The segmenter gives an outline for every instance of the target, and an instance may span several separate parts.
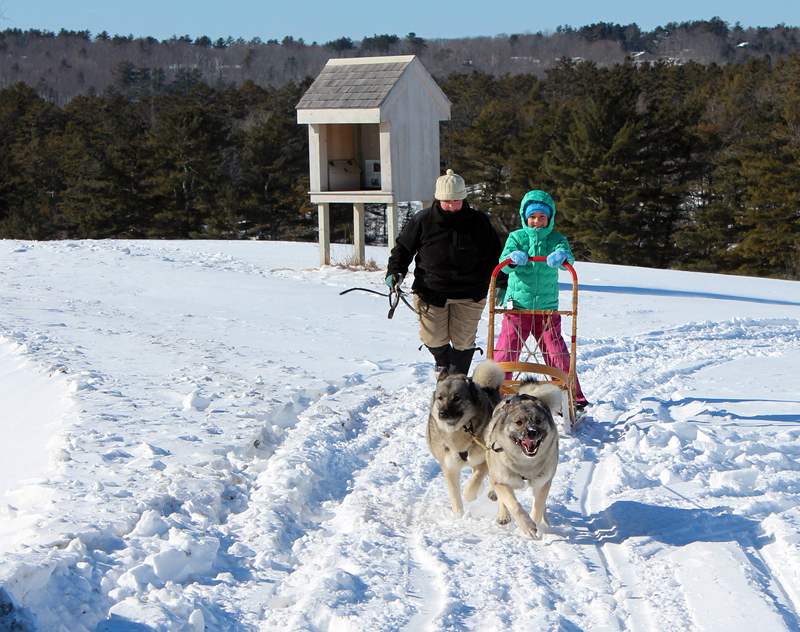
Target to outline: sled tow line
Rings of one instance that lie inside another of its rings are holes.
[[[405,296],[405,293],[400,290],[390,290],[388,295],[372,289],[356,287],[357,288],[350,288],[341,292],[340,295],[346,294],[352,291],[362,291],[390,298],[389,299],[389,304],[390,308],[388,314],[388,319],[392,319],[397,306],[401,300],[411,311],[418,315],[420,315],[408,301]]]

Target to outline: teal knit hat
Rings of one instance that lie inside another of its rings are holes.
[[[552,210],[549,205],[543,202],[535,201],[531,201],[525,206],[524,215],[526,221],[534,212],[541,212],[545,214],[549,220],[552,216]]]

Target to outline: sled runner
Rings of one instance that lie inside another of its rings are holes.
[[[577,275],[573,267],[567,263],[562,264],[572,275],[572,307],[571,311],[553,310],[548,311],[512,309],[495,305],[496,282],[497,276],[503,268],[511,263],[511,259],[507,259],[496,266],[492,274],[488,298],[489,308],[489,317],[487,351],[487,358],[494,359],[495,353],[495,317],[500,314],[504,321],[508,321],[508,326],[513,326],[508,317],[513,314],[540,316],[544,325],[538,335],[544,336],[549,327],[549,321],[554,315],[570,317],[571,323],[571,343],[569,347],[569,370],[565,371],[545,363],[540,350],[540,340],[532,333],[530,338],[523,341],[519,362],[498,362],[499,366],[507,373],[512,373],[512,379],[506,379],[500,391],[506,395],[515,393],[527,374],[545,375],[562,389],[562,415],[564,422],[564,431],[568,434],[579,425],[583,417],[579,415],[575,405],[576,393],[576,347],[577,325],[578,287]],[[529,257],[529,261],[546,262],[546,257]]]

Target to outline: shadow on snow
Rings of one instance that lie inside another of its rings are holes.
[[[800,306],[800,302],[719,294],[704,292],[696,292],[634,287],[589,285],[579,284],[579,290],[583,292],[660,296],[676,298],[694,298],[718,300],[738,301],[751,303],[786,306]],[[559,290],[564,291],[571,291],[573,285],[559,282]]]
[[[564,516],[574,527],[587,529],[588,534],[578,536],[575,541],[580,544],[610,543],[619,544],[631,538],[648,537],[671,546],[684,546],[697,542],[747,542],[759,549],[771,541],[759,533],[759,521],[732,514],[728,508],[688,509],[651,505],[633,501],[617,501],[601,512],[584,518],[576,513]]]

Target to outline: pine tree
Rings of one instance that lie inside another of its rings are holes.
[[[206,236],[206,224],[215,212],[214,198],[219,184],[218,169],[222,159],[225,140],[223,120],[208,106],[185,103],[185,99],[172,99],[158,115],[156,123],[147,133],[146,149],[148,153],[146,160],[147,169],[143,184],[149,188],[149,199],[154,208],[153,223],[147,230],[147,236],[162,238],[186,238]]]
[[[542,162],[543,171],[556,185],[555,199],[560,202],[561,216],[558,227],[571,238],[574,251],[589,260],[621,264],[666,267],[674,256],[674,234],[685,216],[684,203],[687,190],[700,170],[695,158],[700,142],[692,131],[701,113],[699,105],[689,105],[679,108],[669,101],[647,98],[638,85],[640,74],[632,64],[625,64],[608,71],[601,70],[585,100],[576,101],[567,106],[572,114],[569,130],[562,144],[557,144]]]
[[[697,79],[699,72],[691,73],[697,89],[704,96],[705,106],[697,131],[705,146],[702,174],[698,177],[691,190],[691,196],[686,202],[687,220],[677,231],[674,239],[677,251],[673,264],[684,269],[714,272],[735,272],[742,267],[742,259],[739,247],[745,233],[753,227],[744,221],[748,183],[742,168],[743,151],[750,133],[748,121],[757,113],[770,65],[753,61],[743,66],[736,66],[725,69],[711,68],[703,80]],[[662,76],[675,74],[678,70],[661,68]]]
[[[717,104],[716,125],[725,135],[724,149],[716,157],[718,168],[713,172],[712,201],[695,224],[681,231],[684,249],[698,250],[703,245],[696,239],[685,239],[697,235],[705,236],[712,247],[708,257],[709,269],[763,276],[798,276],[800,244],[799,198],[800,152],[797,139],[800,128],[800,106],[797,95],[800,88],[800,60],[796,57],[788,62],[777,64],[775,68],[760,60],[752,60],[745,65],[728,68],[715,83],[714,97]],[[697,261],[685,267],[702,270],[705,262]],[[704,223],[710,228],[703,231]]]
[[[571,236],[572,249],[583,258],[610,263],[628,263],[640,246],[638,209],[635,192],[638,176],[635,166],[639,134],[644,126],[635,109],[637,95],[629,76],[612,84],[607,73],[597,84],[587,99],[578,106],[570,106],[571,114],[570,129],[563,145],[556,145],[542,163],[543,170],[556,184],[557,190],[553,192],[560,209],[559,229]]]
[[[512,204],[510,208],[498,218],[507,231],[517,230],[520,226],[519,203],[528,191],[536,189],[554,193],[557,185],[545,172],[542,164],[544,159],[551,151],[552,147],[562,145],[565,141],[570,113],[561,103],[547,104],[543,98],[543,89],[538,84],[520,110],[520,132],[517,150],[511,158],[511,175],[508,188]],[[561,230],[561,217],[559,216],[557,230]]]
[[[251,113],[248,127],[237,132],[237,142],[242,190],[240,207],[244,220],[244,227],[249,235],[269,239],[292,239],[308,235],[313,224],[308,196],[308,138],[306,129],[296,123],[295,106],[305,87],[290,84],[275,95],[269,107],[258,108]]]
[[[523,128],[524,105],[537,82],[531,75],[505,75],[497,79],[481,73],[474,73],[467,78],[454,76],[445,89],[454,101],[452,122],[446,129],[443,141],[443,167],[452,167],[474,190],[469,202],[475,207],[488,213],[501,232],[518,229],[518,218],[514,219],[519,201],[514,199],[510,192],[515,156],[522,150],[521,135]]]
[[[60,162],[60,137],[63,131],[64,119],[58,108],[42,100],[31,88],[21,83],[0,91],[0,238],[45,239],[58,237],[62,228],[62,219],[59,215],[58,202],[65,185]]]
[[[86,238],[144,238],[151,221],[152,213],[143,184],[144,145],[146,128],[139,110],[126,99],[118,95],[107,101],[98,97],[77,97],[64,109],[69,121],[65,133],[65,140],[70,150],[64,157],[68,185],[63,196],[62,209],[70,219],[70,236]]]
[[[509,158],[514,154],[519,139],[520,125],[517,108],[511,105],[496,99],[485,104],[469,127],[453,134],[450,141],[462,149],[454,156],[452,165],[455,171],[476,188],[469,201],[474,207],[494,215],[507,206],[508,181],[511,173]]]
[[[743,261],[737,272],[760,276],[785,276],[797,278],[800,271],[800,136],[800,97],[794,92],[786,97],[783,107],[771,112],[763,126],[764,133],[756,136],[742,158],[742,173],[747,182],[744,207],[739,222],[750,227],[738,245],[737,254]]]

